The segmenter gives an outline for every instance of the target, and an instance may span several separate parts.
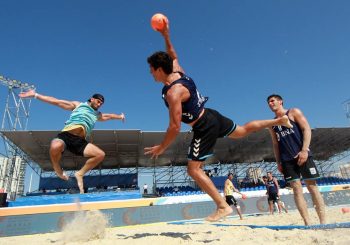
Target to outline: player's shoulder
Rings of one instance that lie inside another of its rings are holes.
[[[299,115],[303,113],[301,109],[299,108],[293,107],[295,108],[290,108],[288,111],[290,112],[287,114],[292,115]]]

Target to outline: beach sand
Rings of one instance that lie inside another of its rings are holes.
[[[105,217],[100,212],[96,211],[82,217],[78,217],[61,232],[0,238],[0,244],[4,245],[11,244],[15,245],[22,244],[97,244],[111,244],[124,245],[143,244],[148,245],[209,244],[264,244],[268,243],[275,244],[335,244],[350,244],[350,228],[343,228],[316,230],[302,230],[298,229],[288,230],[273,230],[265,228],[252,229],[245,226],[216,226],[211,223],[195,224],[179,224],[181,225],[162,223],[122,227],[104,228],[106,221]],[[214,223],[241,225],[247,224],[252,225],[303,225],[302,219],[297,211],[291,211],[287,214],[276,214],[271,216],[266,214],[255,216],[245,216],[244,220],[240,220],[235,216],[227,218],[226,221]],[[329,207],[326,209],[327,215],[327,223],[335,223],[350,222],[350,213],[341,213],[341,207]],[[313,224],[318,224],[318,219],[314,209],[309,209]]]

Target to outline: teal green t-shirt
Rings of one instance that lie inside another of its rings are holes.
[[[85,129],[86,133],[86,136],[90,136],[92,129],[93,129],[96,122],[99,118],[101,114],[102,113],[98,111],[93,109],[87,102],[83,102],[85,103],[80,103],[72,112],[69,119],[65,122],[65,127],[68,127],[72,125],[82,125]]]

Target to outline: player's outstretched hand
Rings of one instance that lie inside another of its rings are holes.
[[[19,94],[19,97],[24,98],[31,98],[35,96],[35,90],[28,90],[30,91],[22,92]]]

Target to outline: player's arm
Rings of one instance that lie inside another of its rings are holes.
[[[101,114],[98,120],[99,121],[116,120],[122,120],[124,123],[125,119],[125,114],[123,113],[119,114],[107,113],[101,113]]]
[[[276,187],[276,190],[279,197],[279,190],[280,188],[278,182],[276,178],[273,178],[274,183]]]
[[[306,118],[300,109],[294,108],[290,110],[291,115],[293,116],[294,120],[299,126],[302,132],[303,136],[303,145],[301,150],[296,157],[298,157],[298,165],[300,165],[304,164],[307,160],[309,152],[309,148],[311,141],[311,129],[309,124]]]
[[[233,186],[233,191],[243,196],[243,194],[237,189],[236,189],[234,185]]]
[[[229,184],[228,180],[229,182],[228,178],[225,182],[224,189],[224,194],[226,197],[227,189],[229,188]]]
[[[269,127],[269,132],[271,136],[273,148],[274,154],[278,168],[278,169],[282,174],[282,166],[280,158],[280,154],[279,147],[276,134],[271,127],[270,129]]]
[[[181,128],[181,123],[182,109],[181,100],[184,95],[184,89],[182,85],[174,85],[167,93],[166,99],[169,105],[169,125],[167,129],[166,133],[161,144],[151,147],[145,147],[145,155],[152,155],[152,158],[157,158],[157,156],[163,153],[175,139]]]
[[[165,26],[161,31],[160,29],[160,32],[164,38],[165,42],[166,50],[173,60],[173,72],[180,72],[184,73],[184,71],[180,65],[179,64],[178,57],[174,47],[172,44],[170,37],[169,30],[169,26],[167,22]]]
[[[81,102],[75,101],[70,101],[58,99],[54,97],[43,95],[35,92],[35,90],[30,90],[26,92],[22,92],[18,95],[22,98],[35,98],[42,101],[59,107],[66,110],[74,110],[80,103]]]

